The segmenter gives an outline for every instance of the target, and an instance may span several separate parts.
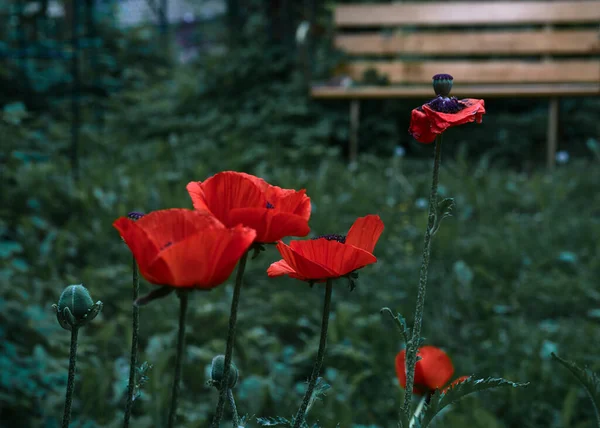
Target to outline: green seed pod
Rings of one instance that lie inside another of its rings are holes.
[[[60,297],[58,303],[52,306],[56,311],[59,324],[65,329],[70,330],[74,327],[79,327],[94,319],[102,309],[102,302],[99,301],[94,303],[87,289],[82,284],[78,285],[71,285],[65,288]]]
[[[432,81],[433,87],[436,94],[443,97],[448,97],[452,88],[453,84],[453,77],[448,74],[438,74],[432,77]]]
[[[214,357],[212,361],[211,374],[211,379],[212,383],[216,386],[220,385],[221,380],[222,382],[223,376],[225,359],[224,355],[219,355]],[[235,364],[231,361],[230,368],[229,377],[228,388],[231,389],[237,384],[239,373],[237,368]]]

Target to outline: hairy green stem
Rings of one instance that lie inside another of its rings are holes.
[[[64,411],[62,423],[62,428],[69,428],[71,416],[72,397],[73,393],[76,368],[77,355],[78,337],[78,333],[79,327],[75,326],[71,326],[71,337],[69,361],[68,376],[66,393]]]
[[[130,364],[129,381],[127,391],[126,409],[125,410],[123,427],[128,428],[133,404],[133,397],[135,389],[138,345],[139,321],[139,307],[135,303],[139,294],[139,273],[137,263],[134,257],[132,260],[132,266],[133,276],[132,280],[133,284],[132,325],[132,338]]]
[[[238,265],[233,296],[231,305],[228,334],[224,362],[223,374],[222,379],[226,380],[229,379],[230,368],[233,351],[233,346],[235,339],[235,334],[239,301],[245,268],[248,256],[248,251],[241,258]],[[212,424],[212,428],[219,428],[223,414],[225,402],[227,394],[228,385],[228,381],[222,381],[219,390],[219,397],[215,415]]]
[[[301,405],[295,417],[293,428],[299,428],[304,421],[307,409],[313,393],[314,388],[320,372],[324,358],[327,339],[327,334],[330,310],[332,292],[333,280],[328,278],[326,285],[322,320],[319,346],[317,355],[309,383]]]
[[[435,222],[437,208],[437,193],[439,178],[439,171],[441,160],[442,136],[440,135],[436,138],[432,181],[429,202],[428,224],[425,233],[417,299],[412,337],[407,347],[406,360],[406,384],[404,404],[402,410],[406,418],[410,418],[411,410],[411,403],[414,381],[414,376],[417,352],[420,340],[422,320],[423,316],[428,273],[428,269],[430,258],[432,230]]]
[[[238,428],[239,426],[239,417],[232,390],[229,387],[227,390],[227,395],[231,409],[232,409],[233,419],[233,425],[232,423],[233,428]]]
[[[168,423],[168,428],[173,428],[175,423],[179,392],[182,362],[184,351],[185,327],[186,315],[188,303],[189,291],[186,290],[178,292],[180,304],[179,327],[174,379],[172,387],[171,402]]]

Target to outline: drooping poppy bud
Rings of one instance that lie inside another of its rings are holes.
[[[53,305],[57,315],[57,319],[59,323],[64,329],[69,330],[80,327],[84,325],[95,318],[101,310],[103,305],[101,301],[94,303],[87,289],[81,284],[77,285],[71,285],[65,288],[60,297],[58,303]]]
[[[212,384],[218,387],[223,379],[224,368],[225,364],[225,359],[224,355],[219,355],[214,357],[212,361],[211,372],[211,378]],[[238,378],[239,374],[238,370],[235,364],[232,361],[230,364],[230,369],[228,377],[229,381],[227,387],[230,389],[234,388],[237,383]]]

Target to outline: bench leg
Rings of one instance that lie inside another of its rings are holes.
[[[556,97],[550,98],[548,115],[547,134],[547,153],[546,165],[549,170],[554,169],[557,148],[558,136],[559,108],[559,99]]]
[[[358,149],[358,139],[359,121],[360,107],[359,100],[353,99],[350,104],[350,124],[349,147],[349,160],[351,163],[357,161]]]

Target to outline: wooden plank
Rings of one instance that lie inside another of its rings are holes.
[[[452,90],[452,95],[459,98],[474,97],[478,98],[489,97],[513,97],[517,96],[526,97],[571,96],[600,96],[600,83],[580,83],[578,84],[515,84],[505,85],[501,84],[493,85],[464,85],[455,84]],[[311,91],[312,98],[327,99],[373,99],[396,98],[433,98],[434,94],[431,84],[426,85],[402,86],[368,86],[345,88],[337,86],[312,86]]]
[[[465,83],[509,83],[598,82],[600,78],[600,60],[561,60],[538,62],[512,60],[500,61],[486,61],[360,61],[348,63],[343,70],[355,80],[361,80],[365,71],[372,69],[383,75],[387,76],[391,83],[423,83],[430,82],[433,75],[440,73],[446,73],[451,74],[456,82]]]
[[[530,24],[559,23],[594,23],[600,21],[600,0],[583,0],[579,1],[462,1],[427,3],[412,2],[408,3],[374,4],[356,4],[338,5],[334,12],[334,21],[337,27],[366,27],[412,25],[434,26],[473,25]]]
[[[350,54],[381,55],[415,54],[448,56],[455,55],[483,55],[504,54],[508,55],[575,54],[600,54],[600,30],[532,30],[530,31],[511,31],[451,32],[447,31],[432,33],[398,33],[391,35],[386,35],[379,33],[345,34],[338,34],[335,38],[335,47]]]

